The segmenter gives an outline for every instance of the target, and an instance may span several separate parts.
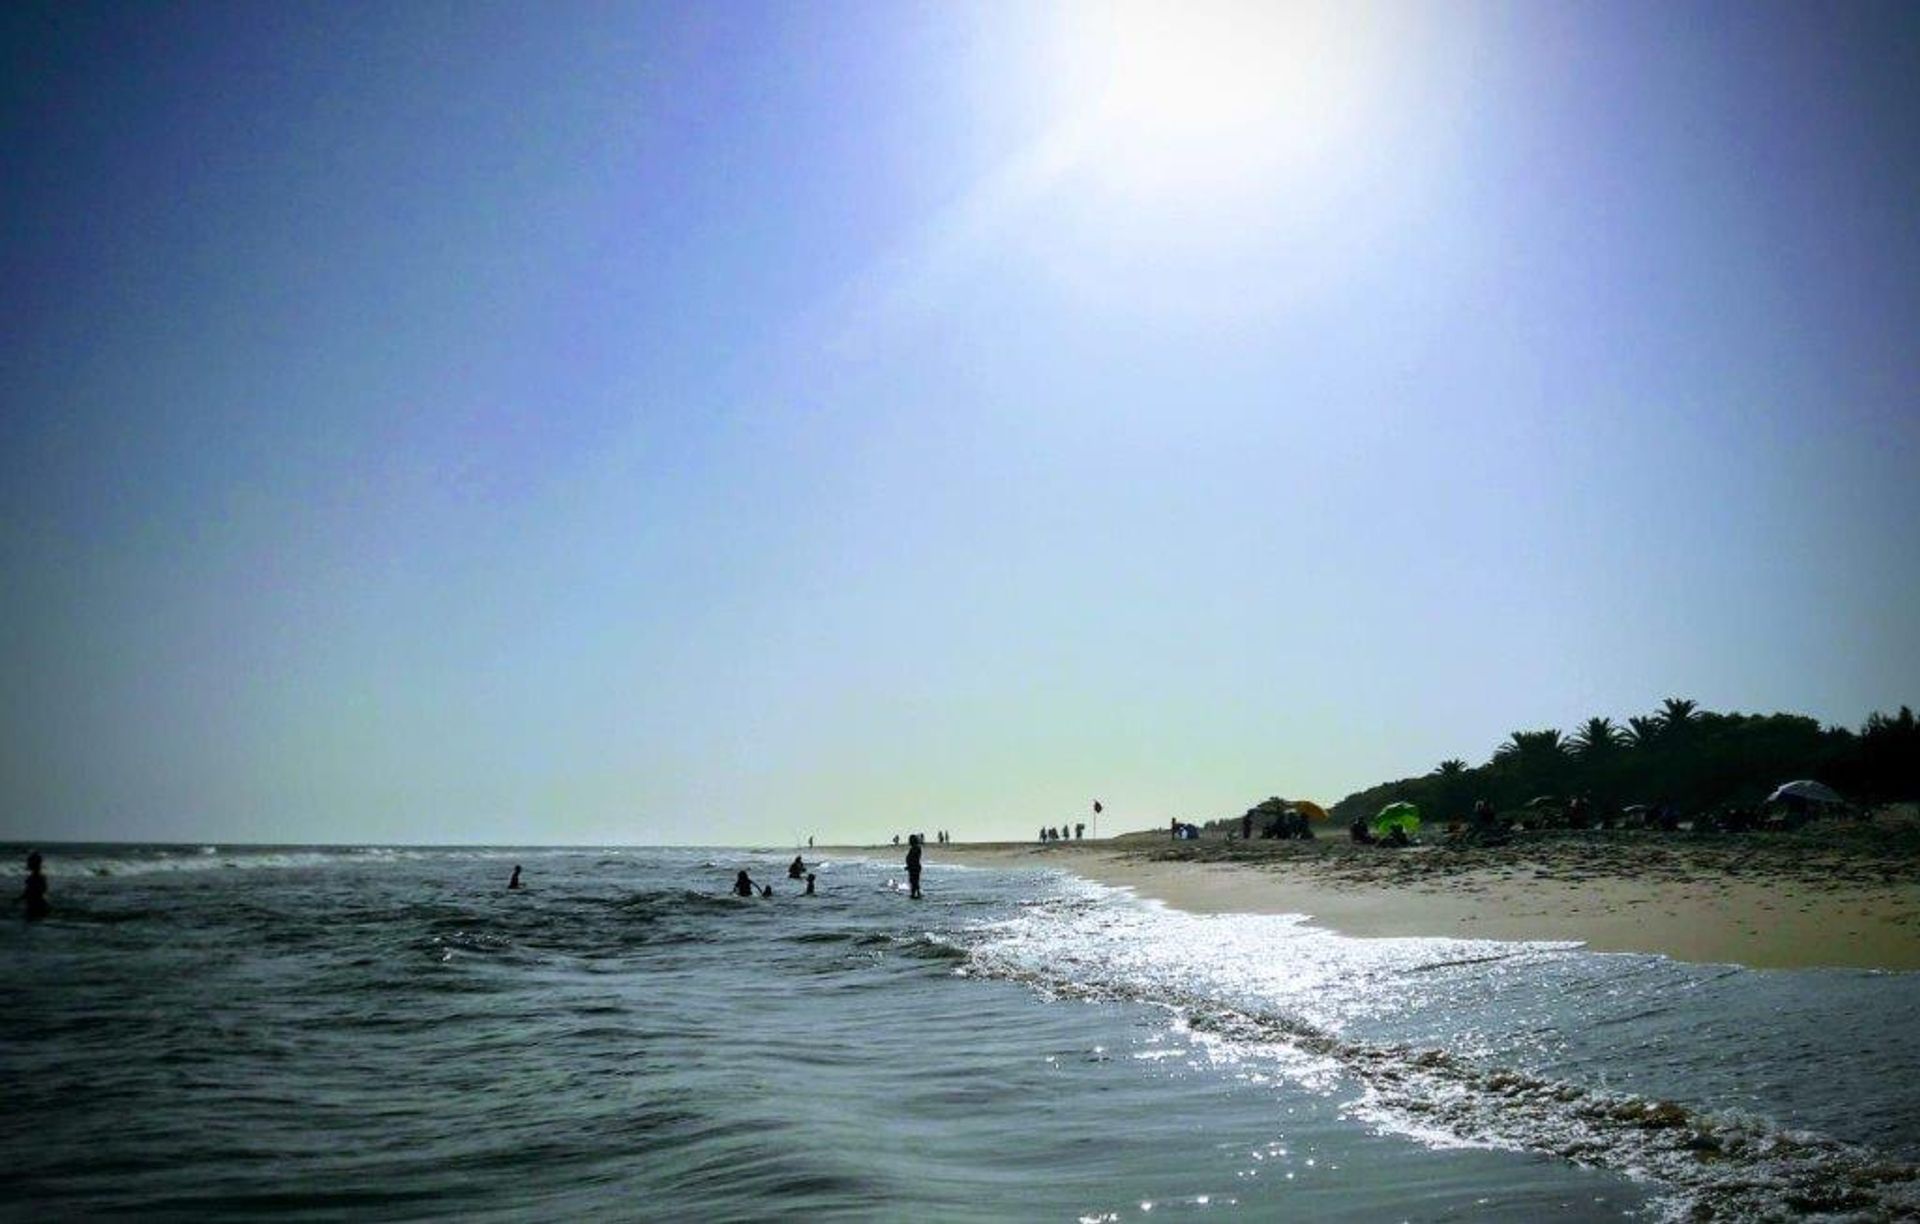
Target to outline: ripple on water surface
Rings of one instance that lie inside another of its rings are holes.
[[[1253,1218],[1609,1218],[1657,1205],[1739,1218],[1783,1208],[1889,1218],[1912,1211],[1916,1062],[1895,1043],[1855,1044],[1920,1009],[1912,975],[1761,974],[1533,945],[1337,938],[1285,918],[1189,917],[1058,876],[929,868],[927,902],[902,897],[897,862],[818,861],[821,895],[805,899],[782,878],[789,854],[637,851],[91,847],[55,863],[59,915],[0,935],[17,989],[0,1050],[14,1110],[37,1121],[0,1137],[0,1162],[17,1171],[15,1199],[45,1214],[364,1218],[579,1216],[1134,1219],[1230,1213]],[[741,866],[783,892],[771,901],[723,895]],[[526,867],[527,890],[503,890],[512,863]]]

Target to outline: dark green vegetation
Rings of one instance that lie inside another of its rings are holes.
[[[1812,779],[1829,785],[1855,804],[1872,805],[1920,797],[1920,729],[1910,708],[1903,706],[1897,715],[1872,714],[1858,732],[1792,714],[1747,715],[1700,710],[1693,701],[1672,698],[1657,712],[1618,724],[1605,717],[1589,718],[1570,737],[1555,729],[1513,732],[1481,766],[1450,758],[1425,775],[1383,783],[1347,796],[1332,808],[1333,819],[1343,824],[1395,800],[1414,801],[1431,821],[1466,818],[1477,799],[1488,799],[1500,812],[1516,811],[1538,798],[1584,796],[1596,814],[1608,814],[1634,804],[1668,804],[1687,814],[1760,804],[1774,787],[1791,780]]]

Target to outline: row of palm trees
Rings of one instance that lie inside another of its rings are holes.
[[[1656,711],[1619,721],[1601,716],[1587,718],[1570,736],[1557,729],[1514,731],[1479,768],[1457,757],[1443,761],[1428,775],[1375,786],[1347,797],[1333,809],[1341,820],[1368,813],[1391,799],[1410,799],[1444,820],[1466,813],[1480,797],[1507,808],[1541,795],[1586,795],[1601,809],[1636,802],[1665,802],[1696,810],[1719,805],[1755,803],[1780,781],[1815,776],[1865,800],[1920,798],[1920,729],[1906,706],[1897,716],[1872,714],[1859,734],[1792,713],[1755,716],[1704,711],[1693,699],[1667,698]]]
[[[1558,729],[1514,732],[1495,752],[1495,759],[1569,755],[1586,760],[1603,759],[1624,748],[1647,748],[1679,742],[1695,723],[1697,703],[1689,699],[1667,698],[1658,712],[1644,716],[1630,716],[1623,727],[1610,718],[1598,716],[1585,720],[1571,737],[1564,738]]]

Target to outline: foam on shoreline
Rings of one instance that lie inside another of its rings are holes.
[[[1360,873],[1336,879],[1298,859],[1268,857],[1255,861],[1166,861],[1135,843],[1001,844],[937,846],[932,860],[968,864],[1061,869],[1193,913],[1305,914],[1313,924],[1356,937],[1428,936],[1581,942],[1591,951],[1653,953],[1695,963],[1730,963],[1759,968],[1849,968],[1920,971],[1920,883],[1910,878],[1871,883],[1852,875],[1785,874],[1757,868],[1732,873],[1703,860],[1691,870],[1632,873],[1632,854],[1598,869],[1575,850],[1541,847],[1534,861],[1495,863],[1406,882]]]

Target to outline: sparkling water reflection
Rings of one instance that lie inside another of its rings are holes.
[[[1919,1002],[1912,976],[1755,974],[1527,946],[1411,940],[1350,942],[1280,918],[1186,917],[1063,877],[929,866],[927,902],[902,897],[895,863],[821,862],[820,896],[743,900],[722,895],[738,867],[777,880],[791,852],[100,848],[54,854],[56,918],[0,933],[14,995],[0,1023],[0,1061],[21,1126],[0,1137],[15,1189],[4,1214],[376,1218],[575,1216],[1007,1219],[1617,1217],[1646,1207],[1758,1212],[1766,1183],[1789,1195],[1817,1173],[1865,1217],[1905,1210],[1916,1134],[1914,1060],[1897,1048],[1849,1049],[1853,1035],[1892,1024]],[[517,861],[532,887],[511,895],[501,885]],[[1736,1060],[1719,1035],[1751,1028]]]

